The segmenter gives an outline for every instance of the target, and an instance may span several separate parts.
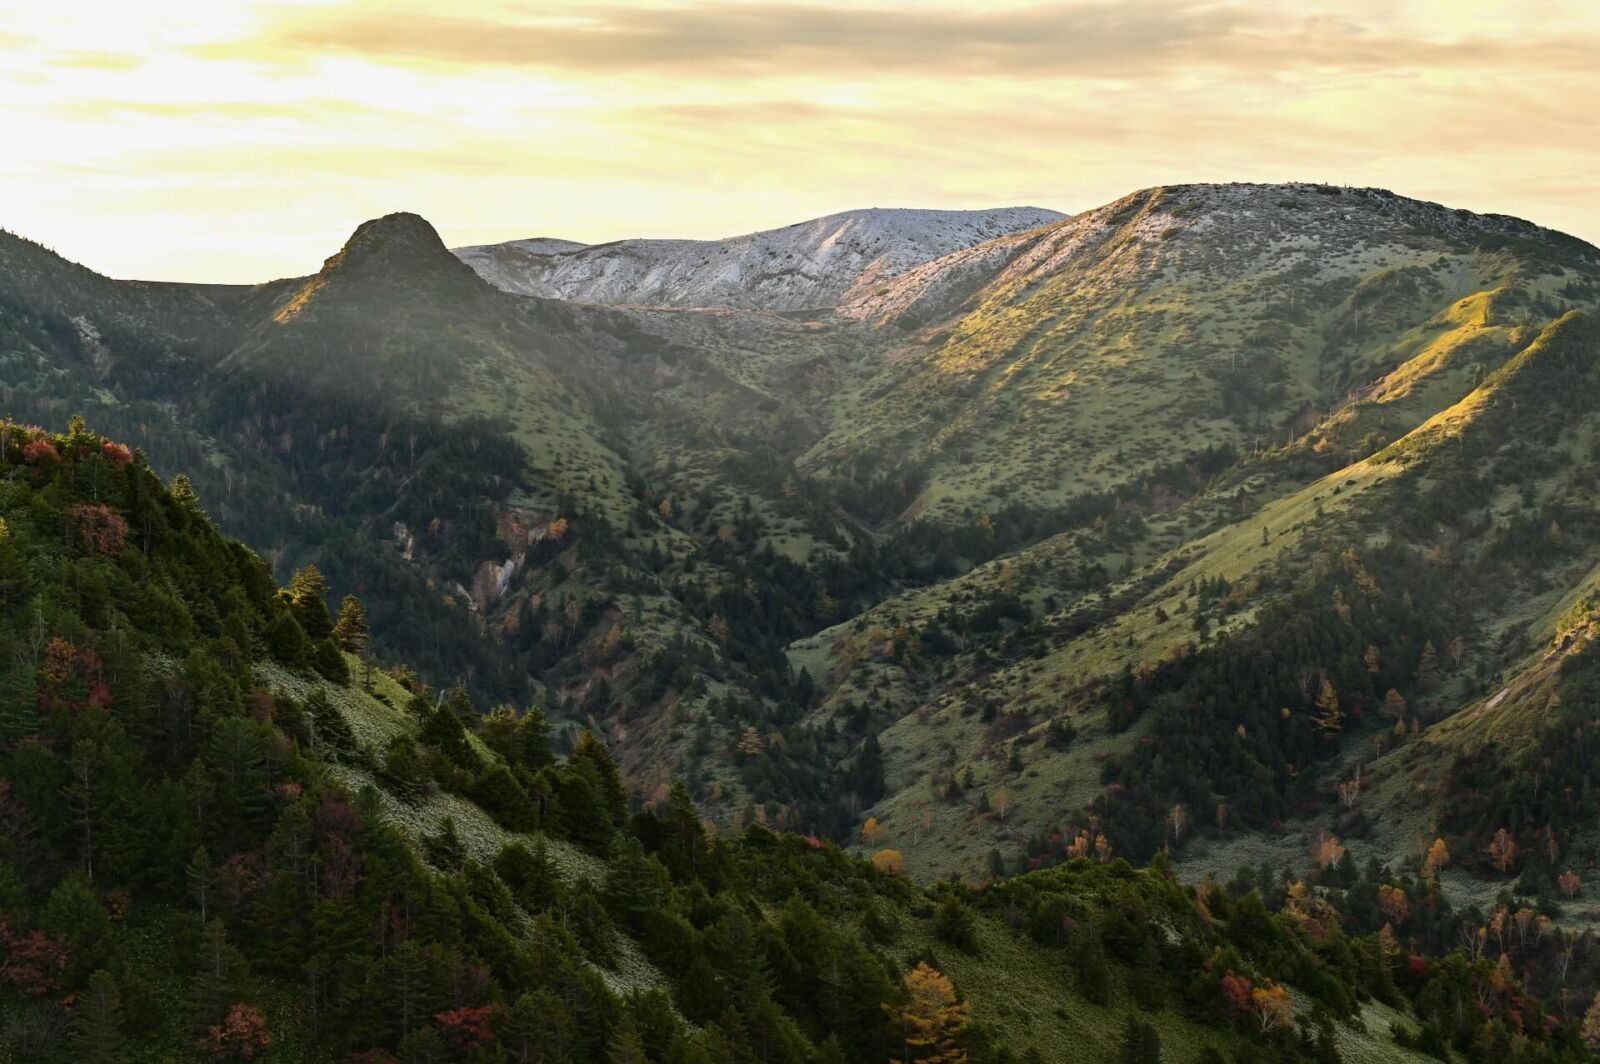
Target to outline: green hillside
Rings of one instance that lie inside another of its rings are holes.
[[[1164,852],[1179,882],[1237,881],[1281,916],[1298,881],[1370,936],[1381,887],[1426,894],[1443,922],[1389,921],[1396,949],[1432,958],[1527,911],[1537,942],[1490,948],[1568,1028],[1581,1021],[1589,981],[1583,872],[1600,854],[1588,773],[1585,609],[1600,568],[1600,427],[1595,418],[1600,252],[1559,232],[1374,191],[1299,184],[1178,186],[1148,190],[1061,222],[955,251],[834,307],[795,313],[589,305],[510,295],[480,281],[412,214],[366,222],[315,276],[250,287],[155,285],[105,280],[18,238],[0,238],[0,410],[59,431],[80,411],[166,476],[185,471],[222,531],[246,542],[280,583],[314,562],[335,594],[363,601],[373,640],[343,669],[325,647],[319,663],[368,756],[329,769],[354,794],[381,777],[388,749],[433,719],[406,708],[420,689],[466,692],[455,704],[468,723],[496,704],[539,709],[560,752],[585,732],[604,742],[631,803],[663,803],[676,784],[727,839],[755,825],[870,856],[894,850],[913,882],[977,882],[1070,864],[1075,846],[1142,865]],[[482,848],[500,839],[444,790],[388,815],[438,833],[448,808]],[[404,661],[417,676],[379,703],[338,683]],[[304,704],[318,683],[282,659],[252,681]],[[980,1013],[993,978],[939,954]],[[1458,859],[1424,875],[1435,839]],[[1321,868],[1331,837],[1353,867]]]
[[[1370,897],[1384,871],[1337,870],[1309,897],[1303,884],[1184,887],[1160,861],[1146,870],[1089,857],[973,890],[956,884],[915,885],[884,856],[873,867],[820,840],[759,827],[726,836],[704,823],[681,785],[631,802],[613,759],[592,733],[555,742],[538,710],[477,712],[463,689],[434,692],[406,668],[379,669],[358,654],[367,636],[354,597],[331,615],[321,574],[306,569],[281,589],[256,554],[217,533],[185,479],[166,489],[138,454],[75,423],[64,435],[9,424],[0,433],[0,651],[9,664],[0,698],[0,1050],[16,1060],[717,1061],[1046,1060],[1425,1060],[1392,1038],[1487,1061],[1513,1043],[1524,1060],[1587,1059],[1570,1027],[1545,1023],[1543,1008],[1490,960],[1449,952],[1446,910],[1430,918],[1440,956],[1409,956],[1375,930]]]

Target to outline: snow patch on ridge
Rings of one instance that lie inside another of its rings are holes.
[[[1000,237],[1060,221],[1065,215],[1041,208],[1019,207],[988,210],[958,211],[877,208],[845,212],[785,227],[719,240],[636,239],[591,246],[544,238],[456,249],[455,253],[491,285],[513,293],[596,303],[681,307],[712,307],[792,311],[827,308],[856,299],[919,264]]]

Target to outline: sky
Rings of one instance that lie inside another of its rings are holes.
[[[1201,4],[1176,0],[884,0],[843,4],[829,0],[193,0],[0,0],[0,225],[114,277],[246,283],[314,271],[362,220],[401,209],[424,214],[452,246],[542,235],[594,242],[633,236],[720,237],[871,205],[960,208],[1033,205],[1075,213],[1151,185],[1206,181],[1310,181],[1377,186],[1459,207],[1517,215],[1600,243],[1600,120],[1600,5],[1589,0],[1256,0]]]

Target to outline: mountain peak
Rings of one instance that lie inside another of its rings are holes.
[[[418,214],[407,212],[397,212],[363,222],[345,243],[338,257],[348,265],[367,257],[380,257],[401,256],[408,258],[449,254],[437,232],[429,222]]]
[[[361,223],[337,254],[327,259],[318,274],[308,280],[275,317],[281,323],[301,314],[314,299],[325,297],[336,288],[359,300],[396,297],[402,289],[410,290],[412,299],[425,292],[436,298],[474,298],[489,290],[449,252],[431,223],[413,212],[397,212]]]

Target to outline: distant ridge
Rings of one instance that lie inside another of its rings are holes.
[[[592,246],[544,237],[456,249],[456,254],[491,284],[508,292],[596,303],[681,307],[712,307],[790,311],[829,307],[932,259],[1003,236],[1059,221],[1065,214],[1032,206],[959,211],[877,208],[849,211],[778,228],[718,240],[630,239]]]

